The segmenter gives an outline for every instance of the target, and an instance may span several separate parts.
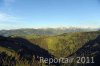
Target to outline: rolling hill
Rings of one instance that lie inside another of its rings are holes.
[[[0,62],[1,66],[7,66],[5,65],[12,66],[46,66],[49,64],[47,63],[48,64],[43,63],[39,63],[39,57],[48,58],[57,58],[59,59],[61,57],[65,58],[68,57],[74,57],[81,56],[79,57],[85,56],[85,57],[89,56],[89,57],[93,56],[95,58],[95,62],[94,66],[99,63],[98,59],[100,54],[100,31],[93,31],[89,32],[78,32],[68,33],[64,33],[59,35],[49,36],[39,36],[38,34],[38,38],[33,38],[29,39],[29,37],[27,38],[14,36],[14,37],[9,36],[9,37],[0,36],[0,60],[3,60],[1,61]],[[81,65],[86,66],[91,66],[91,64],[78,64],[74,62],[69,64],[55,63],[57,64],[53,63],[52,62],[51,66],[76,66],[74,65],[79,66],[83,66]]]

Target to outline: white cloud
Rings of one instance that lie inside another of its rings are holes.
[[[8,6],[15,2],[15,0],[3,0],[5,5]]]
[[[25,19],[21,17],[15,16],[5,13],[0,13],[0,24],[13,24],[11,25],[23,24],[23,23]]]
[[[1,23],[3,21],[9,21],[17,19],[16,17],[9,15],[5,13],[0,13],[0,19]]]

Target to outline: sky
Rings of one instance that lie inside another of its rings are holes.
[[[100,24],[100,0],[0,0],[0,29],[11,29],[28,28],[44,28],[55,27],[53,28],[58,27],[84,27],[88,28],[86,27],[95,28],[99,28]]]

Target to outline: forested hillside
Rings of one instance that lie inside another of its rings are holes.
[[[68,33],[64,33],[59,35],[51,36],[40,35],[33,37],[31,36],[33,35],[27,35],[27,37],[22,37],[12,36],[14,37],[10,36],[8,37],[0,36],[0,61],[1,59],[0,64],[1,64],[0,66],[48,66],[48,64],[43,63],[39,63],[39,57],[48,58],[57,58],[59,59],[61,57],[65,58],[68,57],[87,56],[91,56],[95,57],[95,59],[99,58],[100,52],[100,38],[99,34],[100,36],[100,31],[94,31],[90,32],[80,32]],[[69,66],[67,65],[72,66],[76,66],[74,65],[79,66],[77,65],[81,66],[84,65],[82,66],[87,66],[87,64],[80,64],[76,65],[78,64],[74,62],[69,64],[55,63],[57,64],[53,63],[52,62],[51,66]],[[100,61],[94,60],[98,62]],[[91,66],[90,64],[89,66]]]
[[[60,56],[65,57],[71,54],[77,50],[81,47],[87,42],[96,38],[100,33],[100,32],[96,31],[97,32],[81,32],[71,33],[67,33],[55,36],[50,36],[37,38],[35,39],[31,39],[31,42],[36,44],[44,48],[46,48],[46,50],[47,50],[57,57],[62,57]]]

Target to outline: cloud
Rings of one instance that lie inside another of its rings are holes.
[[[6,7],[7,6],[8,6],[15,2],[15,0],[3,0]]]
[[[23,22],[25,19],[21,17],[15,16],[5,13],[0,13],[0,24],[13,24],[11,25],[23,24]]]
[[[24,25],[23,24],[23,20],[24,20],[26,19],[16,16],[14,16],[10,14],[0,12],[0,30],[5,29],[13,29],[22,28],[26,26]]]
[[[0,22],[7,21],[9,21],[17,19],[16,17],[9,15],[5,13],[0,13]]]
[[[5,11],[3,10],[8,11],[12,11],[12,7],[16,0],[0,0],[0,6],[1,10],[0,8],[1,12],[2,10]]]

